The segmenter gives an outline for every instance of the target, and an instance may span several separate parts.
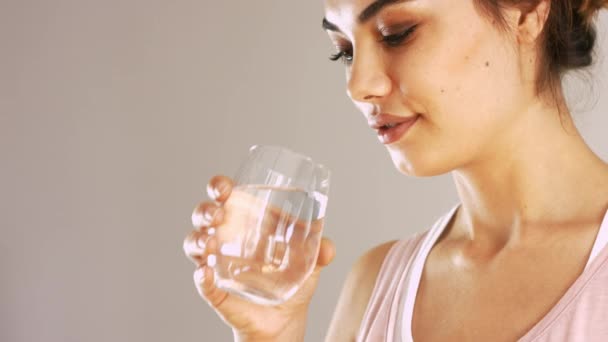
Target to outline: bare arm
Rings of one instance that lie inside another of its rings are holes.
[[[358,259],[355,263],[347,277],[342,289],[326,338],[326,342],[354,342],[373,289],[382,263],[387,253],[396,241],[391,241],[377,246],[369,250]]]

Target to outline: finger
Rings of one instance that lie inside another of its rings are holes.
[[[319,251],[319,255],[317,259],[317,266],[324,267],[328,265],[332,262],[334,258],[336,253],[335,246],[333,242],[327,238],[323,237],[321,243]]]
[[[229,197],[233,187],[234,183],[231,178],[221,175],[217,175],[212,178],[209,182],[207,186],[207,192],[209,197],[214,200],[219,202],[223,202]]]
[[[321,271],[334,259],[335,255],[335,247],[332,241],[324,237],[323,237],[320,244],[318,257],[317,258],[317,262],[311,275],[311,279],[313,280],[313,284],[316,280],[314,279],[319,279]]]
[[[324,219],[317,219],[310,222],[310,233],[313,234],[317,234],[321,232],[323,228],[324,223]]]
[[[293,212],[291,206],[287,207],[288,202],[283,205],[275,205],[266,198],[256,196],[245,191],[233,191],[229,199],[222,205],[225,222],[225,225],[231,227],[241,227],[258,226],[265,233],[273,233],[279,225],[286,226],[290,226],[295,224],[295,228],[308,230],[309,226],[312,234],[320,231],[322,224],[322,220],[317,220],[311,225],[309,220],[303,220],[299,219],[300,212]]]
[[[216,236],[211,235],[206,238],[205,242],[205,252],[207,259],[209,255],[217,255],[218,253],[218,246],[219,244]]]
[[[335,255],[335,247],[332,241],[324,237],[321,239],[321,243],[317,260],[317,263],[310,277],[307,281],[305,286],[310,287],[316,287],[317,282],[320,277],[321,271],[334,259]]]
[[[212,202],[203,202],[198,205],[194,208],[191,219],[193,226],[198,229],[201,230],[206,227],[219,225],[223,222],[225,213],[223,208],[217,204]]]
[[[217,309],[226,299],[228,297],[228,293],[216,287],[214,283],[214,273],[212,269],[208,266],[204,266],[197,269],[194,273],[194,279],[195,285],[200,296],[204,299],[213,307]]]
[[[208,234],[204,233],[194,230],[188,234],[183,243],[183,249],[186,256],[192,260],[195,264],[200,265],[204,265],[206,262],[208,251],[206,247],[209,236]]]

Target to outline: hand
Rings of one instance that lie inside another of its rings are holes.
[[[232,180],[225,176],[216,176],[211,179],[207,187],[208,196],[214,201],[201,202],[194,210],[192,216],[192,222],[195,229],[186,238],[183,245],[185,253],[197,266],[194,276],[195,285],[200,295],[232,329],[237,339],[261,341],[290,340],[303,339],[307,309],[318,282],[321,269],[329,264],[334,259],[335,251],[333,243],[326,238],[322,238],[316,265],[312,274],[292,297],[284,303],[274,306],[264,306],[246,300],[215,287],[213,270],[207,263],[207,256],[217,254],[217,244],[210,227],[218,227],[224,220],[225,211],[222,205],[227,201],[231,194],[233,186]]]

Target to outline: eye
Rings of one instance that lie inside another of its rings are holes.
[[[414,25],[400,33],[388,35],[383,35],[379,41],[384,43],[391,47],[395,47],[400,45],[407,38],[414,32],[418,25]],[[343,63],[347,65],[352,63],[354,57],[352,52],[352,48],[348,47],[339,47],[337,53],[330,55],[329,60],[336,61],[341,59]]]
[[[389,46],[394,47],[400,45],[410,34],[414,32],[418,25],[414,25],[404,31],[400,33],[390,35],[382,36],[381,40],[380,41],[385,43]]]
[[[343,64],[349,64],[353,59],[353,55],[351,49],[346,48],[348,49],[339,49],[338,53],[332,54],[329,58],[330,60],[335,61],[342,59]]]

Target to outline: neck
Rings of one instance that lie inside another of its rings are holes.
[[[600,220],[608,207],[608,166],[586,144],[576,128],[567,110],[562,110],[561,119],[557,108],[550,108],[538,103],[532,105],[520,116],[520,120],[500,136],[488,150],[492,152],[452,172],[462,206],[458,213],[458,228],[453,232],[461,237],[492,246],[503,246],[509,243],[516,243],[550,228],[565,228],[564,222],[579,222],[586,220],[593,222]]]

